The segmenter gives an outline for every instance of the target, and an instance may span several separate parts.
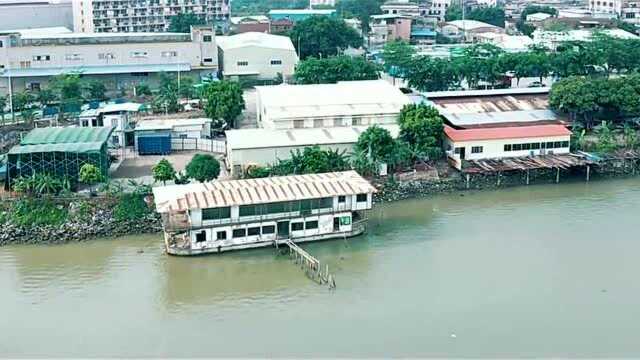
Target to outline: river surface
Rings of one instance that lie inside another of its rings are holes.
[[[193,258],[168,257],[163,253],[160,234],[55,246],[20,246],[0,248],[0,356],[58,357],[89,356],[272,356],[321,356],[378,357],[395,356],[508,357],[523,356],[548,357],[640,357],[640,179],[523,187],[498,191],[448,195],[381,205],[373,212],[369,234],[357,238],[309,244],[302,246],[332,268],[338,288],[333,292],[310,281],[286,256],[278,256],[272,248]]]

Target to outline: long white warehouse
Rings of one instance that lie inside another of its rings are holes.
[[[363,126],[375,124],[393,124],[397,122],[397,117],[404,106],[411,103],[410,98],[404,94],[400,90],[384,80],[372,80],[368,81],[347,81],[334,84],[259,86],[256,88],[257,119],[259,126],[270,129],[316,128],[350,126]]]

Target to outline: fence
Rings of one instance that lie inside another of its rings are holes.
[[[196,150],[205,151],[215,153],[219,153],[224,154],[226,151],[226,142],[223,140],[212,139],[192,138],[171,138],[171,146],[173,151]]]

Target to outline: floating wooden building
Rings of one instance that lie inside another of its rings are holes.
[[[194,255],[285,244],[290,240],[295,243],[355,236],[366,232],[366,212],[372,208],[372,194],[377,191],[369,182],[353,171],[339,172],[239,180],[227,180],[204,183],[155,187],[153,193],[157,211],[162,215],[167,253],[175,255]]]

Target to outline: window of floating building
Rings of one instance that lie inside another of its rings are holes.
[[[196,241],[197,243],[201,242],[205,242],[206,240],[206,231],[202,231],[196,234]]]
[[[244,229],[234,229],[232,233],[232,237],[234,238],[238,238],[245,237],[246,235],[246,229],[242,228]]]
[[[273,225],[262,226],[262,233],[263,235],[270,234],[274,234],[275,232],[275,226]]]
[[[212,220],[229,219],[230,217],[230,207],[222,207],[218,208],[207,208],[202,210],[202,220]]]
[[[294,231],[300,231],[304,230],[304,223],[302,222],[294,222],[296,223],[291,223],[291,230]]]
[[[308,230],[313,229],[317,229],[318,227],[318,221],[307,221],[305,224],[305,228]]]
[[[255,236],[260,235],[260,227],[250,227],[252,228],[248,228],[248,236]]]
[[[203,38],[203,42],[212,42],[212,36],[210,35],[204,35]]]
[[[338,203],[345,203],[346,201],[346,196],[339,196],[338,199]]]
[[[471,153],[483,153],[483,146],[473,146],[471,150]]]
[[[299,201],[279,202],[265,204],[247,205],[243,205],[239,206],[239,216],[258,216],[283,213],[304,211],[308,212],[312,210],[325,209],[333,207],[333,200],[330,196],[326,198],[312,199],[303,200]]]
[[[225,231],[218,231],[216,235],[216,239],[219,240],[225,240],[227,237],[227,232]]]
[[[356,199],[357,202],[367,202],[367,194],[357,194]]]

